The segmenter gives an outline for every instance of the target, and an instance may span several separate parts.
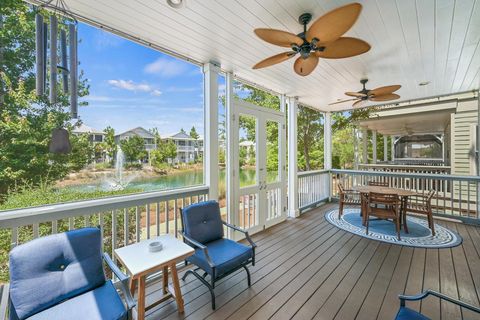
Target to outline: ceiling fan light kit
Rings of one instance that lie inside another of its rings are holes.
[[[300,55],[294,63],[294,71],[301,76],[307,76],[315,69],[319,62],[319,58],[334,59],[347,58],[362,54],[370,50],[370,45],[366,42],[360,39],[349,37],[342,37],[353,25],[356,21],[362,9],[361,3],[353,3],[338,8],[331,11],[314,21],[307,31],[307,27],[313,16],[309,13],[305,13],[300,16],[298,22],[303,25],[303,32],[296,35],[292,33],[280,30],[261,28],[254,30],[255,34],[263,40],[269,43],[283,47],[290,48],[291,50],[265,59],[254,65],[252,69],[258,69],[267,67],[287,60],[299,54]]]

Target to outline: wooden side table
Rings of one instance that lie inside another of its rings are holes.
[[[145,311],[151,309],[167,299],[172,298],[176,300],[179,314],[184,312],[184,304],[180,288],[176,264],[194,253],[194,249],[181,241],[170,235],[166,235],[132,244],[115,250],[115,256],[125,267],[131,276],[131,291],[133,296],[138,285],[137,315],[137,319],[142,320],[145,318]],[[163,297],[149,306],[145,306],[145,296],[146,277],[149,275],[163,270]],[[154,241],[160,241],[164,248],[158,252],[150,252],[148,249],[149,244]],[[169,268],[172,278],[172,284],[169,284],[169,272]]]

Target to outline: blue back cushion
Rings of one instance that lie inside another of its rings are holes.
[[[221,218],[219,204],[215,201],[207,201],[194,204],[184,208],[182,211],[183,228],[186,235],[191,238],[203,244],[206,243],[223,238],[223,226]]]
[[[71,298],[104,284],[106,280],[102,264],[101,235],[100,230],[96,228],[86,228],[39,238],[14,248],[10,253],[10,295],[12,304],[19,319],[25,319],[66,299]]]

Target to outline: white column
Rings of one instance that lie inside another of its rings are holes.
[[[368,164],[368,133],[367,128],[363,128],[362,130],[362,134],[363,150],[362,149],[363,155],[363,159],[362,159],[364,164]]]
[[[219,68],[212,63],[208,63],[203,66],[204,78],[204,96],[205,118],[205,142],[204,151],[205,182],[208,187],[209,185],[209,200],[218,200],[218,178],[219,174],[218,163],[218,78]]]
[[[358,133],[358,129],[356,128],[353,129],[354,139],[354,169],[357,170],[358,170],[359,158],[359,148],[358,143],[359,145]]]
[[[226,153],[227,158],[226,163],[227,180],[226,188],[227,210],[227,221],[234,224],[238,224],[238,215],[234,214],[238,212],[239,202],[238,190],[239,184],[235,182],[235,178],[239,171],[238,150],[238,125],[235,118],[233,99],[233,73],[227,73],[225,78],[226,92],[225,102],[226,104],[226,113],[225,117],[226,121]],[[232,237],[231,233],[228,237]]]
[[[372,132],[372,159],[374,164],[378,163],[377,162],[377,132],[378,131],[374,130]]]
[[[287,213],[286,211],[288,206],[287,201],[286,182],[287,184],[287,174],[286,170],[287,166],[286,164],[287,158],[286,159],[287,153],[287,144],[286,146],[287,139],[287,135],[286,124],[284,123],[282,128],[279,128],[278,132],[279,136],[278,140],[279,142],[278,150],[280,157],[279,163],[279,167],[280,177],[283,184],[281,190],[281,203],[282,213],[286,215]],[[280,95],[280,111],[285,114],[287,109],[286,106],[286,95]]]
[[[388,161],[388,139],[386,135],[383,135],[384,149],[384,157],[383,161],[386,162]]]
[[[331,129],[332,131],[331,122],[331,114],[330,112],[326,112],[325,114],[324,112],[324,169],[328,170],[333,168],[332,167],[332,134]]]
[[[298,199],[298,195],[297,156],[297,110],[298,112],[297,98],[289,98],[288,105],[288,215],[291,217],[299,217]]]
[[[393,136],[391,136],[391,161],[393,162],[395,159],[395,137]]]

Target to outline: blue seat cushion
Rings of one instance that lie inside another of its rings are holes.
[[[184,231],[187,236],[203,244],[209,243],[209,242],[223,238],[223,224],[221,218],[220,210],[218,202],[214,201],[207,201],[190,205],[182,210],[182,219]]]
[[[227,273],[253,257],[253,251],[251,247],[241,244],[229,239],[219,239],[206,244],[209,256],[215,266],[216,273],[216,277],[221,275]],[[195,254],[186,259],[187,261],[199,267],[211,275],[213,275],[213,270],[208,264],[203,251],[199,249],[195,249]]]
[[[65,301],[50,308],[33,315],[26,319],[31,320],[53,320],[58,319],[81,320],[87,319],[92,320],[127,320],[127,311],[111,281],[107,281],[104,285]]]
[[[85,228],[39,238],[16,247],[10,252],[10,298],[18,318],[22,320],[45,309],[49,308],[63,301],[103,285],[106,281],[103,268],[101,245],[101,234],[98,228]]]
[[[400,307],[395,319],[398,320],[432,320],[418,312],[406,307]]]

